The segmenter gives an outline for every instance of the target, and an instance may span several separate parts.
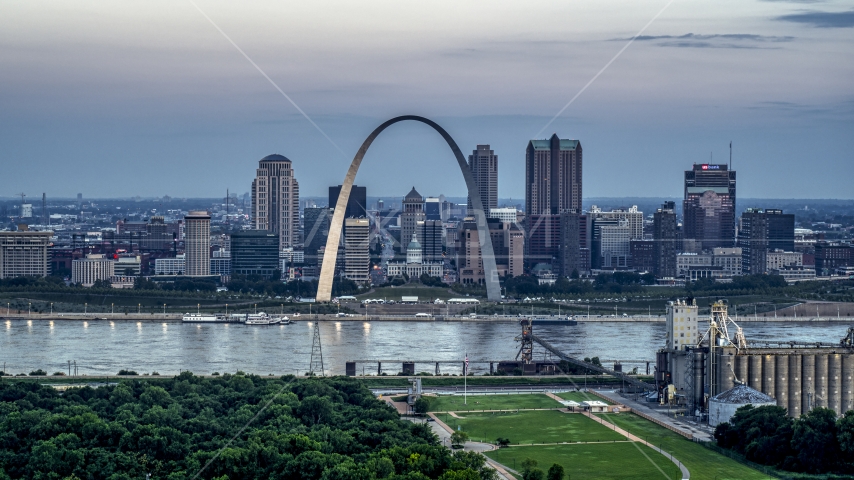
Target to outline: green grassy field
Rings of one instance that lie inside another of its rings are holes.
[[[464,404],[464,397],[460,395],[432,397],[430,403],[430,411],[461,411],[484,410],[527,409],[554,408],[562,408],[560,403],[543,394],[513,394],[511,395],[468,395]]]
[[[580,402],[591,400],[596,400],[604,402],[610,405],[611,403],[601,398],[589,393],[583,392],[563,392],[559,393],[556,393],[557,396],[565,400],[570,400]]]
[[[507,438],[514,444],[604,441],[625,440],[623,436],[607,428],[580,414],[569,414],[558,411],[521,411],[517,413],[470,413],[459,415],[465,418],[455,418],[447,414],[439,414],[440,419],[456,430],[458,425],[474,440],[493,442],[499,437]]]
[[[448,288],[434,287],[429,287],[421,285],[405,285],[398,287],[388,287],[376,288],[373,292],[356,296],[360,299],[372,299],[376,298],[389,300],[400,301],[402,296],[418,296],[420,301],[431,301],[437,298],[444,299],[461,297],[462,295],[450,292]]]
[[[646,420],[636,415],[623,413],[624,414],[598,414],[604,419],[652,443],[656,444],[682,462],[690,471],[692,480],[716,480],[730,479],[749,480],[774,478],[769,476],[701,446],[671,431]]]
[[[561,464],[571,480],[588,479],[604,480],[653,479],[681,479],[679,468],[663,456],[644,446],[634,443],[615,443],[613,444],[588,444],[527,447],[523,446],[506,448],[485,452],[487,456],[500,463],[511,468],[521,469],[521,462],[527,458],[536,459],[539,468],[545,471],[554,463]]]

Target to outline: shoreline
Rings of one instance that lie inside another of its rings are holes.
[[[470,323],[519,323],[522,317],[512,316],[481,316],[477,317],[463,316],[444,316],[438,315],[429,318],[398,315],[370,315],[366,317],[362,315],[342,317],[332,314],[315,314],[296,317],[289,316],[292,323],[319,321],[326,322],[403,322],[422,323],[445,322]],[[182,322],[183,314],[108,314],[104,313],[84,314],[40,314],[28,314],[0,315],[0,321],[18,321],[29,320],[52,321],[90,321],[133,322],[159,322],[203,324],[241,324],[237,322]],[[742,317],[734,320],[738,323],[854,323],[854,318],[839,317]],[[606,317],[576,318],[577,323],[662,323],[666,321],[665,317],[636,316],[638,317]]]

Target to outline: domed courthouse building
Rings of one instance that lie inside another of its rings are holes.
[[[413,232],[411,241],[407,247],[406,252],[406,262],[389,262],[387,266],[387,275],[390,277],[401,276],[405,273],[410,278],[417,278],[424,274],[442,279],[443,275],[443,262],[423,262],[422,248],[420,244],[417,240],[417,234]]]

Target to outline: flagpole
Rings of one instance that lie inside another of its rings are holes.
[[[465,354],[464,375],[464,405],[467,405],[467,375],[468,363],[467,350]]]

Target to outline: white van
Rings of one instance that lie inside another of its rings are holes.
[[[417,318],[431,318],[432,316],[431,314],[427,313],[419,313],[415,314],[416,319]]]

